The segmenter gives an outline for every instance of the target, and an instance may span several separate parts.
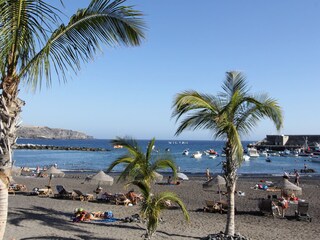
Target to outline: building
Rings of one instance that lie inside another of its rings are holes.
[[[255,146],[258,150],[263,149],[268,149],[273,150],[282,151],[286,149],[290,150],[299,149],[307,149],[309,148],[313,150],[317,147],[318,147],[318,143],[320,143],[320,135],[267,135],[265,139],[256,143]]]

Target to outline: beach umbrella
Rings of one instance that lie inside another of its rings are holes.
[[[189,180],[188,176],[183,173],[179,172],[177,174],[178,179],[183,180]]]
[[[215,190],[217,186],[218,189],[220,201],[221,201],[221,187],[226,185],[226,181],[225,180],[222,176],[218,175],[217,176],[211,179],[203,184],[203,189],[206,190]]]
[[[113,177],[110,176],[105,173],[101,170],[98,173],[92,176],[88,176],[85,180],[85,181],[89,181],[91,183],[97,183],[99,185],[101,184],[110,186],[113,185],[114,180]]]
[[[21,174],[22,169],[21,168],[16,166],[12,166],[11,169],[11,176],[20,176]]]
[[[154,172],[156,182],[161,182],[163,179],[163,175],[159,174],[158,172]]]
[[[44,171],[44,174],[47,174],[47,176],[51,176],[52,179],[53,175],[55,177],[64,177],[65,175],[66,174],[62,171],[58,169],[53,166],[50,167],[50,168]]]
[[[283,181],[281,185],[281,188],[284,194],[289,195],[292,193],[294,193],[296,196],[301,195],[302,195],[302,188],[298,186],[297,186],[293,183],[292,183],[287,179],[283,179]]]

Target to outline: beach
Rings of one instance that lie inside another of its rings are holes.
[[[4,238],[9,240],[28,239],[122,239],[143,239],[142,236],[145,232],[143,223],[118,221],[109,223],[77,222],[72,222],[73,211],[77,208],[82,208],[88,211],[112,211],[115,218],[123,219],[139,212],[139,205],[129,206],[117,205],[109,203],[89,202],[74,200],[67,200],[50,197],[29,196],[19,192],[14,195],[10,193],[9,198],[8,220]],[[290,204],[285,218],[262,215],[258,208],[258,199],[276,194],[280,197],[280,192],[272,192],[253,189],[256,184],[262,181],[270,181],[277,183],[281,181],[282,177],[258,176],[251,175],[238,178],[237,191],[245,192],[245,196],[236,196],[236,203],[237,213],[235,217],[236,232],[251,239],[319,239],[320,231],[320,190],[320,178],[315,176],[310,177],[306,176],[301,177],[300,184],[303,192],[301,198],[309,203],[309,212],[312,218],[312,222],[298,221],[294,218],[297,204]],[[184,181],[179,185],[162,185],[156,184],[152,187],[154,192],[171,191],[176,193],[184,202],[190,215],[190,222],[185,221],[181,211],[177,209],[163,210],[162,220],[153,239],[202,239],[210,234],[217,233],[225,229],[227,214],[202,212],[207,199],[219,200],[219,194],[215,191],[203,191],[202,184],[206,181],[205,176],[194,176],[188,181]],[[55,185],[63,185],[68,191],[78,189],[85,193],[92,193],[97,186],[89,183],[84,183],[85,174],[68,174],[63,178],[53,178],[51,184],[56,194]],[[29,192],[35,187],[42,188],[49,183],[47,178],[40,178],[19,176],[14,178],[16,183],[25,184]],[[132,188],[139,192],[136,187],[124,188],[124,183],[115,182],[112,186],[102,186],[103,190],[112,193],[125,193]]]

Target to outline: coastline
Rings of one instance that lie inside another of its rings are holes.
[[[141,239],[144,232],[144,225],[140,223],[126,223],[122,222],[104,223],[73,223],[71,219],[74,209],[81,207],[88,211],[113,211],[115,218],[124,218],[139,213],[139,205],[128,207],[106,203],[88,202],[83,202],[76,200],[67,200],[26,195],[22,194],[9,195],[9,212],[5,239],[88,239],[118,239]],[[320,233],[320,184],[319,177],[301,177],[301,185],[303,192],[301,198],[310,203],[309,212],[313,219],[311,223],[297,221],[294,217],[294,213],[297,208],[296,204],[291,204],[284,219],[264,216],[258,210],[258,198],[264,198],[270,194],[281,194],[277,192],[270,192],[251,188],[262,180],[272,181],[278,184],[283,178],[257,175],[239,176],[237,190],[245,192],[245,196],[236,196],[237,213],[236,218],[236,232],[251,239],[263,240],[268,239],[317,239]],[[160,223],[154,239],[199,239],[204,238],[211,234],[225,230],[227,214],[209,213],[201,211],[205,205],[205,200],[209,199],[218,200],[220,195],[213,191],[204,191],[202,185],[205,181],[205,176],[192,174],[189,181],[184,181],[178,186],[161,185],[155,184],[153,188],[155,192],[171,191],[176,193],[183,201],[190,215],[190,223],[185,222],[181,212],[176,209],[162,211],[162,217],[164,221]],[[65,178],[53,178],[51,183],[56,194],[55,185],[63,185],[68,191],[78,189],[85,193],[92,193],[98,185],[83,183],[87,173],[67,172]],[[30,191],[35,187],[43,187],[48,184],[49,178],[39,178],[18,176],[13,179],[18,183],[25,184]],[[129,188],[124,188],[124,182],[118,183],[116,178],[112,186],[101,185],[104,191],[111,193],[127,192]],[[115,173],[111,173],[115,177],[119,176]]]

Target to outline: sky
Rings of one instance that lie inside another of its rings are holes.
[[[186,90],[192,90],[215,95],[220,91],[227,71],[235,70],[245,73],[251,93],[267,93],[278,101],[284,112],[284,126],[279,133],[270,120],[264,120],[248,135],[242,136],[242,140],[260,140],[271,134],[320,134],[320,111],[318,110],[320,85],[320,2],[316,0],[271,0],[267,1],[247,0],[205,0],[201,1],[181,0],[128,0],[125,5],[134,5],[135,9],[142,11],[147,28],[145,32],[146,37],[140,47],[105,47],[102,54],[97,55],[94,61],[84,64],[77,75],[71,75],[66,84],[58,82],[54,75],[52,88],[43,88],[35,93],[29,91],[21,84],[20,98],[26,101],[21,117],[23,125],[45,126],[80,131],[99,139],[109,139],[128,136],[138,139],[155,139],[212,140],[212,133],[204,130],[187,131],[175,137],[175,132],[179,124],[171,116],[174,96]],[[65,9],[61,10],[70,16],[79,8],[85,7],[90,1],[65,0]],[[55,5],[59,0],[49,0]]]

